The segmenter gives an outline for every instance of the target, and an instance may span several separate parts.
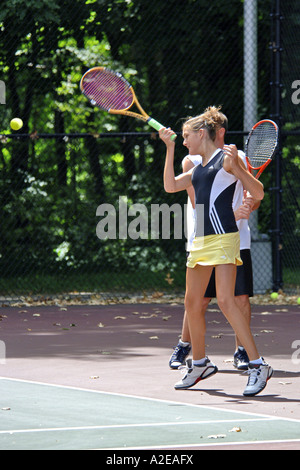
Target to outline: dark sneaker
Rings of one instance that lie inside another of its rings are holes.
[[[171,369],[177,369],[181,366],[185,365],[186,359],[190,353],[191,349],[191,346],[184,347],[179,342],[178,344],[174,349],[174,351],[169,361],[169,365]]]
[[[249,358],[245,349],[241,350],[239,349],[235,352],[233,360],[233,365],[236,369],[241,370],[248,370],[249,364]]]

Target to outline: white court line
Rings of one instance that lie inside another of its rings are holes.
[[[220,411],[231,414],[236,414],[248,416],[252,416],[256,418],[260,418],[259,417],[276,421],[280,420],[290,422],[295,422],[300,423],[299,419],[280,417],[274,417],[270,415],[227,409],[221,407],[217,407],[187,403],[161,399],[146,397],[120,393],[103,391],[99,390],[87,389],[78,387],[55,384],[44,382],[32,381],[24,379],[19,379],[2,376],[0,376],[0,380],[4,380],[24,383],[51,387],[64,389],[69,390],[78,391],[111,396],[135,399],[136,400],[147,401],[161,403],[186,407],[196,408],[197,410],[204,409],[216,411]]]
[[[49,428],[18,429],[12,430],[1,430],[0,434],[33,433],[51,432],[64,431],[75,431],[84,430],[117,429],[157,427],[189,425],[209,424],[236,423],[236,420],[211,420],[203,421],[199,421],[171,422],[147,423],[138,423],[115,425],[104,425],[82,426],[59,427]],[[239,423],[242,422],[257,422],[272,421],[277,420],[276,418],[264,419],[260,418],[258,419],[238,419]]]
[[[142,450],[140,451],[155,450],[169,450],[173,449],[180,450],[187,448],[189,449],[192,448],[211,447],[234,446],[250,445],[275,444],[296,443],[300,443],[300,439],[284,439],[282,440],[273,440],[251,441],[242,441],[238,442],[221,440],[224,442],[204,443],[184,444],[157,446],[132,447],[114,448],[109,448],[93,449],[96,450],[110,451],[117,450],[124,450],[128,451],[130,450],[135,451]]]
[[[223,411],[233,415],[236,414],[248,416],[252,416],[254,419],[244,419],[245,422],[250,422],[257,421],[261,422],[266,421],[276,421],[295,422],[300,423],[300,421],[296,419],[280,417],[275,417],[268,415],[252,413],[209,406],[200,405],[146,397],[94,390],[48,383],[4,377],[0,377],[0,380],[4,380],[31,384],[84,392],[94,393],[104,395],[136,399],[137,400],[149,401],[174,405],[192,407],[198,409],[206,409],[216,411]],[[224,446],[229,446],[268,444],[300,443],[300,439],[281,440],[247,441],[236,442],[232,441],[227,441],[208,443],[201,443],[179,444],[175,445],[173,444],[161,446],[126,447],[127,450],[153,450],[194,448]],[[160,426],[184,424],[185,423],[149,423],[129,425],[94,426],[88,427],[78,427],[79,430],[88,429],[115,428],[137,426],[141,427],[149,425],[152,426]],[[27,432],[44,432],[48,430],[35,429],[37,430],[29,430],[1,431],[0,434],[9,434]],[[213,424],[220,423],[228,423],[232,422],[236,423],[236,420],[225,420],[221,421],[198,421],[202,424],[209,423]],[[49,431],[68,430],[77,428],[49,428]],[[100,448],[102,450],[124,450],[126,448]],[[196,424],[199,422],[192,422],[189,424]],[[239,423],[243,420],[239,419]]]

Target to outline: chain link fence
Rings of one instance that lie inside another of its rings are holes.
[[[299,247],[300,237],[300,160],[299,156],[300,150],[300,83],[299,72],[295,66],[299,58],[300,33],[299,29],[300,19],[300,5],[295,1],[281,2],[281,15],[282,23],[281,40],[282,55],[281,84],[282,88],[281,101],[282,106],[281,110],[282,118],[282,134],[283,146],[281,163],[282,163],[281,173],[282,177],[281,183],[282,191],[282,257],[284,290],[299,293],[300,279],[300,251]]]
[[[200,113],[209,105],[221,105],[229,120],[227,143],[236,143],[242,150],[245,137],[255,121],[265,117],[272,117],[280,123],[282,130],[281,174],[278,188],[278,166],[274,162],[261,178],[267,195],[251,222],[255,293],[263,293],[276,287],[297,291],[300,285],[299,126],[300,78],[290,65],[296,63],[299,47],[299,7],[293,1],[285,1],[283,7],[281,58],[282,84],[275,83],[274,60],[277,50],[276,21],[277,1],[219,0],[208,4],[201,0],[170,0],[167,4],[157,0],[72,0],[14,1],[15,9],[5,0],[0,13],[0,92],[1,96],[0,175],[0,297],[4,300],[26,296],[92,294],[104,299],[118,299],[134,293],[183,293],[185,286],[185,265],[184,208],[187,197],[185,193],[170,195],[165,193],[162,182],[165,148],[156,133],[140,122],[129,118],[112,116],[92,107],[79,91],[79,79],[89,67],[104,65],[122,73],[131,82],[144,109],[153,117],[178,132],[176,155],[176,171],[181,173],[181,162],[186,153],[180,138],[182,118]],[[21,117],[25,125],[17,132],[9,131],[9,121],[14,117]],[[282,114],[278,117],[275,104],[276,87],[280,86]],[[153,228],[153,206],[158,210],[159,219]]]

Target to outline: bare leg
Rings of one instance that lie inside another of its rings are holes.
[[[181,339],[184,342],[191,342],[191,338],[190,336],[188,323],[187,312],[185,311],[184,315],[182,328]]]
[[[199,360],[205,357],[205,335],[206,331],[205,316],[202,314],[203,310],[203,301],[206,290],[212,271],[213,267],[209,266],[200,266],[198,265],[194,268],[187,268],[186,297],[185,299],[186,313],[191,341],[192,346],[193,358],[195,360]]]
[[[191,342],[191,338],[190,335],[188,321],[187,314],[185,311],[184,316],[182,330],[181,336],[181,340],[184,342]],[[203,300],[203,304],[201,312],[202,323],[203,325],[203,319],[204,319],[207,308],[211,300],[210,298],[204,298]],[[205,330],[203,334],[205,335]]]
[[[250,361],[258,359],[259,355],[251,331],[250,327],[246,318],[241,311],[236,303],[234,294],[236,275],[236,266],[232,264],[222,265],[217,266],[215,271],[216,275],[216,284],[218,303],[220,308],[232,327],[248,354]]]
[[[251,306],[250,302],[249,297],[248,295],[241,295],[235,297],[236,302],[239,308],[245,316],[246,319],[249,326],[251,325]],[[243,346],[241,342],[237,336],[236,338],[236,350],[239,346]]]

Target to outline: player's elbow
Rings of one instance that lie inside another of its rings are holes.
[[[165,192],[170,193],[175,193],[176,191],[174,187],[172,186],[167,185],[165,184],[164,186]]]
[[[248,190],[254,200],[258,203],[264,199],[264,187],[262,183],[256,179],[255,181],[256,182],[251,184],[251,189],[249,186]],[[254,180],[255,179],[251,180],[254,181]]]
[[[165,192],[169,193],[173,193],[177,191],[176,190],[174,182],[166,180],[164,182],[164,188]]]
[[[258,201],[262,201],[264,198],[265,193],[264,191],[264,187],[262,183],[260,181],[260,185],[261,185],[259,189],[258,190],[258,197],[254,198],[257,199]]]
[[[264,189],[262,189],[258,190],[255,194],[255,198],[257,202],[259,202],[263,200],[264,198],[265,192],[264,194]]]
[[[259,199],[261,202],[264,198],[264,194],[265,194],[263,190],[262,193],[262,194],[260,198]]]

